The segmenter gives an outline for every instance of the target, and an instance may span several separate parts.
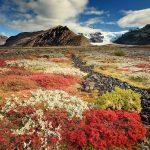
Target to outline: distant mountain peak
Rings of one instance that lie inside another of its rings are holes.
[[[13,36],[8,39],[7,40],[5,46],[64,46],[68,45],[73,46],[81,46],[90,45],[90,43],[88,39],[82,35],[78,35],[76,34],[72,31],[66,26],[59,26],[61,25],[54,27],[44,31],[31,32],[27,32],[21,33],[15,36]]]
[[[121,35],[125,33],[128,31],[113,32],[98,31],[94,31],[96,32],[84,33],[78,33],[79,35],[83,35],[89,39],[92,45],[104,45],[113,43],[113,41],[115,41],[118,37],[123,36]]]
[[[124,34],[119,38],[115,41],[115,43],[120,44],[135,45],[149,45],[150,43],[150,24],[149,24],[144,27],[140,29],[132,30]]]
[[[147,29],[150,29],[150,24],[148,24],[143,28]]]

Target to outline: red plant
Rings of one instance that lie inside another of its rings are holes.
[[[15,138],[16,140],[16,135],[14,134],[13,133],[11,130],[14,126],[13,123],[8,119],[10,118],[5,117],[2,119],[0,119],[0,150],[6,149],[7,150],[11,150],[18,146],[17,144],[16,146],[16,142]]]
[[[0,59],[0,67],[2,67],[6,66],[6,63],[4,59]]]
[[[117,147],[128,147],[128,148],[135,144],[137,141],[143,139],[146,133],[146,130],[141,123],[139,115],[135,113],[131,113],[124,111],[101,110],[89,110],[84,114],[84,118],[80,121],[70,121],[70,122],[67,126],[65,131],[63,135],[64,139],[67,143],[67,147],[73,149],[81,149],[83,148],[88,149],[92,147],[97,150],[101,149],[105,149]]]
[[[148,64],[139,64],[135,65],[135,67],[140,68],[149,68],[150,70],[150,65]]]
[[[12,67],[11,66],[10,71],[5,72],[6,75],[13,75],[26,76],[33,74],[32,73],[24,68]]]
[[[8,59],[0,59],[0,67],[5,67],[6,65],[6,61],[12,60],[16,60],[14,58],[10,58]]]
[[[15,149],[23,149],[24,145],[24,143],[29,143],[29,147],[32,149],[41,149],[43,145],[43,141],[41,141],[45,138],[44,134],[38,134],[39,132],[43,132],[43,130],[39,124],[38,120],[39,116],[36,116],[35,111],[36,113],[36,109],[31,107],[27,107],[26,106],[22,107],[18,107],[14,110],[11,110],[4,114],[3,113],[4,116],[2,120],[0,120],[0,149],[6,149],[10,150]],[[68,121],[67,114],[65,111],[61,110],[53,110],[49,111],[46,111],[44,112],[43,121],[45,117],[45,122],[52,123],[54,132],[60,123],[62,125]],[[30,118],[35,121],[36,126],[35,127],[31,127],[30,132],[30,134],[24,133],[23,133],[19,135],[12,132],[13,129],[19,129],[25,126],[23,125],[29,120],[26,118]],[[55,146],[59,139],[56,137],[52,135],[48,135],[48,138],[46,146],[48,149],[52,149]]]
[[[67,58],[52,58],[50,59],[53,63],[54,62],[67,63],[71,61]]]
[[[137,142],[137,141],[142,140],[146,133],[146,129],[145,129],[140,121],[139,115],[135,113],[131,113],[121,110],[117,111],[107,110],[97,110],[94,109],[86,111],[83,115],[83,119],[81,120],[72,119],[72,120],[68,119],[66,111],[60,110],[47,110],[43,111],[44,113],[43,119],[47,122],[52,124],[53,130],[59,126],[61,127],[60,133],[62,139],[60,142],[68,149],[75,149],[75,150],[83,148],[87,150],[93,148],[96,150],[114,148],[129,148]],[[42,130],[37,121],[39,116],[32,115],[36,113],[36,109],[29,107],[18,107],[15,111],[11,110],[7,113],[3,114],[4,116],[3,120],[0,120],[0,149],[22,149],[25,141],[27,144],[30,140],[30,148],[36,149],[40,149],[42,145],[42,140],[44,135],[37,134]],[[25,134],[17,135],[12,133],[12,129],[14,129],[22,127],[24,123],[21,121],[28,116],[32,118],[37,124],[36,126],[31,128],[30,131],[31,134]],[[57,143],[59,139],[54,136],[49,136],[48,139],[47,148],[52,148]]]
[[[37,82],[39,85],[47,89],[63,89],[68,86],[72,85],[76,83],[77,79],[73,78],[75,77],[69,76],[58,75],[52,74],[46,74],[38,73],[40,74],[35,74],[28,77],[30,79]]]
[[[45,111],[44,117],[45,115],[45,120],[52,123],[52,126],[55,128],[57,128],[59,125],[64,126],[66,122],[67,124],[68,121],[67,112],[63,110],[57,109],[55,109],[57,110]]]
[[[127,67],[122,68],[118,69],[118,70],[123,71],[129,71],[129,68]]]
[[[8,76],[5,77],[1,78],[0,79],[0,89],[7,91],[18,91],[23,90],[36,89],[38,87],[37,83],[31,80],[24,77],[12,75]]]

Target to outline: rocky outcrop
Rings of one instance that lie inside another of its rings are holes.
[[[1,35],[0,36],[0,45],[4,45],[6,41],[8,38],[8,37]]]
[[[93,33],[91,33],[90,36],[90,41],[93,43],[103,43],[104,37],[102,34],[103,33],[97,32]]]
[[[85,77],[85,81],[82,84],[82,90],[87,92],[91,90],[95,90],[99,91],[99,95],[101,95],[104,93],[113,91],[116,86],[117,86],[123,89],[130,89],[142,95],[142,103],[141,101],[142,110],[140,114],[141,114],[142,121],[146,124],[150,124],[150,90],[140,89],[142,88],[135,87],[131,85],[126,82],[122,82],[122,81],[116,78],[114,78],[110,76],[105,76],[104,74],[98,73],[93,71],[94,66],[89,66],[78,57],[74,55],[72,55],[72,59],[76,67],[80,68],[83,71],[89,74]]]
[[[89,40],[85,37],[82,35],[78,35],[71,31],[68,27],[64,26],[58,26],[54,28],[52,28],[50,29],[45,31],[31,32],[28,33],[28,32],[18,34],[18,35],[11,37],[8,39],[7,40],[5,46],[25,46],[29,47],[44,46],[83,46],[90,45]]]
[[[149,24],[144,27],[140,29],[132,30],[124,34],[119,38],[115,41],[113,42],[119,44],[134,45],[150,45],[150,24]]]

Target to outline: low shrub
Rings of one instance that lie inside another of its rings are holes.
[[[86,76],[87,74],[81,71],[80,70],[80,69],[69,67],[62,67],[57,63],[53,62],[43,59],[34,60],[26,59],[21,59],[23,60],[7,61],[7,65],[11,67],[17,67],[15,66],[19,67],[33,70],[34,71],[43,71],[45,73],[61,74],[64,75],[79,76],[83,77],[81,76]]]
[[[7,65],[7,61],[11,61],[16,59],[12,58],[8,58],[10,59],[0,59],[0,67],[5,67]]]
[[[125,52],[121,50],[116,50],[114,53],[115,56],[125,56]]]
[[[0,59],[0,67],[2,67],[6,66],[6,63],[4,59]]]
[[[140,121],[140,116],[135,113],[130,113],[125,111],[99,110],[94,109],[84,112],[84,116],[81,120],[77,120],[74,118],[68,119],[66,111],[60,109],[50,110],[36,110],[35,108],[23,105],[19,107],[9,109],[9,111],[3,111],[4,109],[0,112],[0,129],[0,149],[62,149],[66,149],[71,150],[84,149],[88,150],[93,149],[97,150],[104,149],[127,148],[131,148],[135,143],[142,140],[145,136],[146,130]]]
[[[100,108],[104,109],[108,109],[109,108],[115,110],[119,110],[121,109],[131,111],[140,111],[141,109],[141,99],[140,101],[141,95],[137,93],[136,93],[133,91],[129,89],[127,90],[118,88],[117,86],[114,91],[110,92],[108,92],[104,94],[97,100],[96,99],[96,103]]]
[[[78,80],[79,79],[71,76],[66,76],[54,74],[49,74],[37,73],[39,74],[35,74],[28,77],[30,79],[37,82],[40,86],[45,88],[48,89],[64,89],[69,86],[75,84]]]
[[[71,60],[65,57],[63,58],[52,58],[49,60],[53,62],[64,63],[69,63],[70,61]]]
[[[19,60],[9,61],[6,62],[8,66],[13,67],[19,67],[29,69],[36,71],[38,70],[39,72],[39,70],[43,71],[48,69],[52,67],[57,68],[55,67],[59,67],[58,66],[56,63],[48,61],[47,59],[39,59],[35,60],[34,58],[34,60],[30,59],[23,59]]]
[[[16,149],[52,149],[57,146],[57,144],[60,139],[59,126],[56,127],[52,126],[52,123],[55,124],[56,120],[55,121],[57,115],[58,119],[60,114],[61,114],[61,121],[66,118],[65,113],[59,113],[59,111],[52,111],[44,113],[42,110],[37,110],[33,108],[23,106],[25,107],[20,107],[13,110],[13,109],[6,113],[6,112],[2,115],[0,114],[2,116],[0,119],[0,128],[4,130],[0,130],[0,149],[9,149],[7,150]],[[50,115],[47,118],[46,115]]]
[[[37,83],[33,81],[28,79],[23,78],[19,76],[11,75],[13,76],[10,76],[4,77],[0,79],[0,89],[4,90],[5,91],[17,91],[24,90],[35,89],[39,86],[36,84]]]
[[[150,64],[138,64],[136,65],[135,66],[135,67],[140,68],[146,69],[150,69]]]
[[[5,72],[4,75],[7,75],[5,76],[10,75],[14,75],[23,76],[27,76],[33,74],[31,72],[23,68],[11,67],[10,70]]]
[[[79,98],[75,96],[70,95],[66,92],[61,90],[45,90],[39,89],[37,90],[31,91],[30,94],[32,96],[25,98],[25,99],[19,96],[13,96],[13,95],[7,98],[6,99],[6,103],[4,109],[5,111],[9,111],[11,107],[11,109],[15,109],[15,108],[24,106],[24,105],[36,108],[40,108],[39,107],[44,110],[48,110],[61,109],[65,110],[68,113],[68,117],[72,118],[76,117],[77,118],[82,118],[82,114],[85,110],[89,109],[89,107],[88,103]]]
[[[67,148],[70,149],[85,149],[89,150],[93,148],[93,149],[97,150],[104,149],[127,148],[131,148],[137,141],[141,140],[145,137],[146,131],[146,130],[140,121],[140,117],[139,115],[135,113],[131,113],[121,110],[116,111],[108,110],[93,110],[95,109],[85,112],[84,117],[81,121],[70,121],[66,127],[66,129],[63,135],[63,137],[66,142]]]
[[[146,77],[142,76],[132,76],[129,78],[131,81],[138,82],[144,82],[148,80]]]

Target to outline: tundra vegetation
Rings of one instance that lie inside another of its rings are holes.
[[[149,126],[142,122],[140,114],[142,107],[141,103],[143,95],[130,89],[124,89],[117,87],[112,91],[103,92],[95,89],[95,84],[90,90],[84,91],[82,85],[90,74],[89,72],[77,67],[72,60],[72,53],[86,62],[86,67],[92,65],[93,65],[93,71],[115,78],[128,82],[130,84],[146,90],[149,88],[149,74],[148,74],[150,67],[148,63],[148,56],[146,55],[141,58],[143,51],[127,50],[124,53],[124,48],[119,48],[119,55],[115,53],[118,47],[110,46],[94,47],[63,47],[27,48],[1,48],[0,51],[1,55],[0,56],[0,149],[53,149],[72,150],[85,149],[89,150],[110,149],[143,149],[150,146],[149,139]],[[142,73],[142,79],[138,77]],[[125,57],[121,54],[126,54]],[[147,50],[144,51],[146,54]]]

